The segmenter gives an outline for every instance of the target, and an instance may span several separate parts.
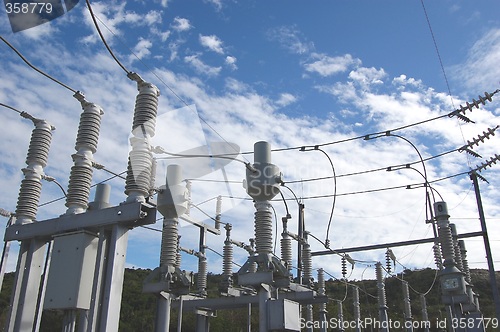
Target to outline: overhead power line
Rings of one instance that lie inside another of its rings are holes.
[[[76,94],[78,91],[61,82],[48,74],[39,69],[35,66],[30,63],[16,48],[5,39],[1,36],[0,35],[0,39],[14,51],[27,65],[39,73],[53,81],[67,89]]]

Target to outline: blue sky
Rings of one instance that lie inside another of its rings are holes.
[[[295,182],[332,175],[330,164],[321,152],[298,152],[300,146],[322,144],[395,128],[447,114],[486,91],[491,93],[500,87],[500,6],[494,1],[424,1],[448,82],[446,83],[421,1],[286,1],[166,0],[160,1],[113,1],[91,2],[108,42],[121,63],[161,89],[158,125],[155,143],[172,152],[180,152],[215,141],[236,143],[243,152],[252,152],[254,141],[267,140],[276,148],[298,147],[289,151],[273,152],[273,163],[279,166],[296,195],[305,199],[307,228],[323,241],[332,205],[333,180]],[[329,236],[333,249],[431,237],[432,230],[426,223],[424,189],[399,189],[360,194],[354,192],[423,183],[416,171],[372,172],[360,175],[344,175],[417,161],[419,156],[407,142],[394,138],[381,138],[369,141],[355,140],[323,147],[336,168],[338,196]],[[68,14],[49,23],[22,32],[12,33],[6,15],[0,15],[0,33],[35,65],[71,87],[83,91],[88,99],[104,108],[99,147],[94,159],[116,173],[125,171],[136,88],[103,47],[82,1]],[[0,45],[0,102],[45,119],[56,126],[46,174],[52,175],[66,188],[81,107],[70,92],[28,68],[6,45]],[[455,118],[446,117],[396,132],[412,142],[425,158],[457,148],[499,122],[500,106],[498,94],[493,102],[467,113],[475,124],[462,124]],[[233,162],[225,167],[228,183],[193,180],[192,200],[206,213],[215,215],[215,196],[223,195],[223,221],[233,224],[233,239],[246,242],[253,236],[253,207],[241,184],[245,171],[242,163]],[[0,207],[14,212],[32,125],[4,107],[0,112],[2,158],[0,162]],[[474,195],[467,174],[434,184],[447,203],[459,233],[480,231]],[[155,268],[159,260],[160,233],[139,227],[131,231],[127,259],[128,267]],[[498,191],[500,170],[497,165],[482,173],[490,182],[481,186],[494,257],[498,261],[500,206]],[[464,153],[455,152],[425,163],[429,181],[467,171],[484,160],[469,160]],[[409,268],[434,267],[431,246],[422,245],[393,249],[400,263]],[[351,277],[372,276],[372,262],[384,260],[384,250],[351,254],[360,261]],[[472,268],[486,268],[481,238],[465,240]],[[336,255],[314,260],[314,268],[323,267],[334,276],[340,276],[340,260]],[[39,208],[39,221],[65,213],[64,199]],[[498,134],[475,149],[487,160],[499,151]],[[181,223],[182,247],[196,249],[198,241],[193,228]],[[53,184],[44,182],[41,203],[61,197],[61,191]],[[125,200],[123,180],[111,180],[113,205]],[[223,237],[208,236],[209,248],[222,253]],[[222,267],[220,257],[209,254],[209,270],[218,274]],[[287,202],[293,214],[289,229],[297,230],[296,203]],[[156,186],[161,186],[167,161],[160,160]],[[221,170],[215,170],[200,180],[225,180]],[[196,270],[196,262],[185,254],[183,269]],[[110,174],[95,169],[93,183],[105,180]],[[275,201],[278,220],[286,213],[283,202]],[[235,249],[235,261],[244,262],[245,252]],[[193,209],[193,217],[209,222],[204,214]],[[243,153],[238,159],[252,161],[252,154]],[[314,251],[324,249],[319,242],[311,242]],[[13,253],[9,262],[11,270],[16,264]],[[293,197],[287,189],[283,192],[287,198]]]

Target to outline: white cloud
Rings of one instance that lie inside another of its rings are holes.
[[[311,56],[314,61],[309,63],[304,64],[305,71],[316,73],[324,77],[330,76],[347,71],[350,68],[359,66],[362,62],[358,59],[354,58],[349,54],[342,56],[332,57],[325,54],[314,53]]]
[[[451,68],[453,80],[463,82],[467,88],[473,91],[487,91],[491,92],[499,85],[500,69],[499,62],[500,64],[500,29],[496,28],[491,30],[483,36],[473,45],[469,49],[469,53],[465,64],[456,65]]]
[[[192,26],[189,20],[185,18],[177,17],[175,17],[173,22],[171,25],[173,29],[179,32],[187,31],[191,29],[193,27]]]
[[[217,36],[213,35],[199,35],[199,40],[202,46],[206,47],[212,51],[221,54],[225,53],[224,52],[223,47],[223,43]]]
[[[287,106],[297,101],[297,97],[289,93],[283,93],[279,96],[281,97],[276,101],[276,105],[283,107]]]
[[[236,70],[238,68],[236,64],[237,60],[235,57],[231,56],[226,56],[225,63],[227,66],[233,70]]]
[[[195,69],[197,73],[203,74],[209,76],[216,76],[220,73],[221,69],[221,67],[213,67],[206,64],[201,60],[199,59],[198,55],[190,55],[192,56],[188,56],[184,57],[184,61],[189,64]]]
[[[140,38],[133,50],[134,55],[130,55],[130,56],[131,61],[138,60],[136,59],[140,60],[150,55],[151,53],[150,49],[153,45],[151,41],[146,39]]]
[[[279,44],[290,52],[296,54],[306,54],[310,52],[315,48],[312,42],[303,41],[304,38],[295,26],[283,26],[268,30],[267,34],[270,40],[277,41]]]

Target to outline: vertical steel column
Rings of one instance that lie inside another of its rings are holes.
[[[104,229],[99,229],[99,235],[98,246],[96,256],[96,260],[92,291],[91,301],[89,310],[85,310],[80,313],[78,329],[79,332],[91,332],[96,331],[96,327],[98,322],[99,305],[103,289],[104,266],[106,254],[106,246],[108,242],[108,237]],[[109,207],[110,206],[109,201],[111,189],[111,185],[102,183],[97,185],[93,202],[89,203],[89,210],[97,210]]]
[[[494,266],[491,249],[489,241],[486,223],[483,207],[477,176],[476,172],[471,172],[470,177],[473,182],[480,221],[483,234],[483,238],[488,266],[489,273],[490,283],[492,290],[493,297],[495,305],[495,310],[496,318],[500,320],[500,294],[497,285]]]
[[[116,225],[112,227],[109,243],[109,249],[107,257],[106,272],[104,283],[104,295],[102,301],[102,305],[100,319],[100,331],[113,332],[118,331],[122,295],[124,275],[128,237],[128,228],[120,225]]]
[[[304,204],[300,203],[299,202],[298,221],[298,234],[299,241],[297,241],[297,282],[298,284],[302,284],[302,244],[301,239],[303,238],[304,226]]]

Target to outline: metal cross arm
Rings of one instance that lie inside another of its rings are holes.
[[[63,215],[57,218],[49,219],[44,221],[27,224],[9,226],[6,230],[4,241],[23,240],[34,238],[50,238],[55,235],[81,230],[87,230],[91,231],[116,225],[126,226],[132,228],[143,225],[155,224],[156,218],[156,207],[146,203],[134,202],[98,210],[90,210],[82,214]]]

